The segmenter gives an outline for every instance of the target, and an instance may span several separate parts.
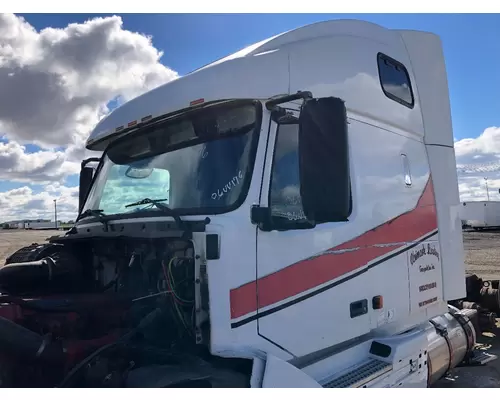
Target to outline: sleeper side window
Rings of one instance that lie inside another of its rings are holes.
[[[269,204],[272,217],[277,217],[283,220],[288,221],[292,224],[307,222],[306,218],[303,211],[300,193],[298,132],[299,128],[298,124],[284,124],[278,126],[272,167]]]
[[[414,97],[408,72],[403,64],[381,53],[379,53],[377,57],[379,76],[382,89],[387,97],[409,108],[413,108],[414,104]]]

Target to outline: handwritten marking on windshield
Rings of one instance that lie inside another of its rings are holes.
[[[272,213],[273,215],[286,218],[290,221],[297,221],[307,219],[303,211],[301,210],[297,212],[298,211],[289,211],[273,210]]]
[[[240,170],[237,175],[232,178],[222,189],[218,189],[217,192],[213,192],[211,196],[213,200],[219,199],[221,198],[239,184],[243,177],[242,171]]]

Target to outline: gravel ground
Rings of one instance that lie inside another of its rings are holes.
[[[500,230],[486,230],[482,231],[464,231],[464,238],[465,258],[466,268],[467,272],[476,274],[484,279],[500,279]]]
[[[0,230],[0,265],[4,264],[6,258],[21,247],[29,245],[33,243],[43,243],[49,237],[64,233],[63,231],[51,230],[19,230]]]
[[[467,272],[476,274],[484,279],[500,279],[500,230],[496,231],[464,231],[465,262]],[[447,378],[440,381],[435,387],[491,387],[500,388],[500,318],[497,321],[497,328],[490,332],[485,332],[477,338],[484,349],[491,353],[498,355],[499,359],[495,360],[484,367],[468,367],[458,368]],[[11,231],[0,231],[0,265],[3,265],[5,258],[21,247],[35,242],[43,243],[48,237],[64,233],[56,230],[38,231],[27,231],[13,230]]]
[[[0,265],[4,264],[6,258],[20,248],[34,243],[41,243],[45,242],[47,238],[60,234],[64,234],[64,231],[50,230],[19,230],[0,230]]]

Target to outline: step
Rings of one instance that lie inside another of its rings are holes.
[[[353,366],[341,375],[331,380],[327,380],[327,383],[321,385],[325,388],[353,388],[360,387],[386,373],[392,369],[392,365],[383,361],[371,359]]]

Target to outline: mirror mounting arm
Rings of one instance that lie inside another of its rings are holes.
[[[100,162],[101,160],[100,158],[92,157],[94,158],[89,158],[82,161],[81,164],[81,169],[85,168],[87,164],[88,164],[92,162]]]
[[[298,91],[297,93],[290,95],[281,96],[267,101],[265,104],[267,110],[271,111],[278,105],[289,102],[295,100],[301,100],[299,99],[305,100],[312,99],[313,97],[312,93],[308,91]]]

